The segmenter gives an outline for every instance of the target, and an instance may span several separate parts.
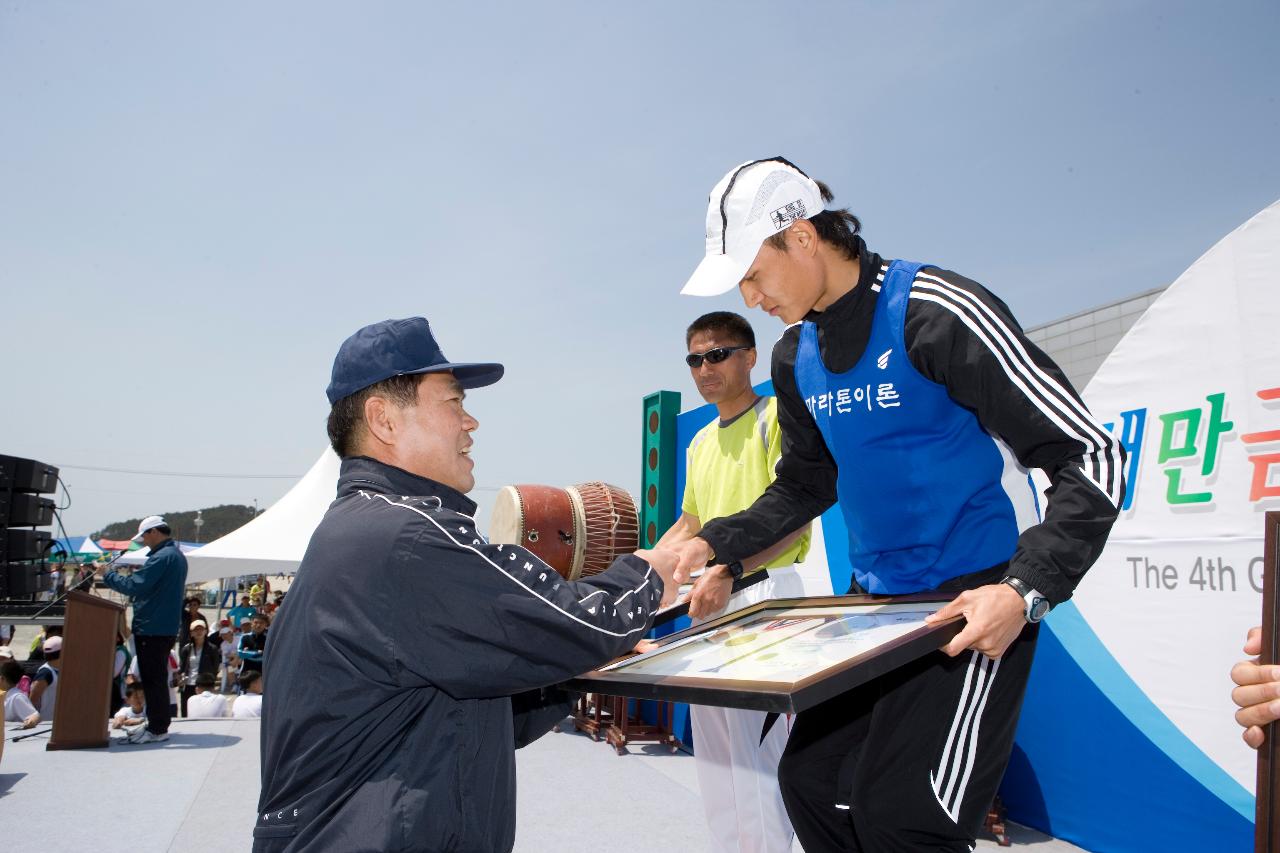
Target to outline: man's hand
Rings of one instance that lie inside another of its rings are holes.
[[[659,575],[663,579],[664,587],[660,607],[665,607],[673,603],[679,592],[679,584],[674,580],[673,575],[677,567],[678,555],[676,551],[663,548],[637,550],[634,554],[647,562]]]
[[[725,608],[732,590],[733,579],[725,565],[718,565],[707,569],[697,580],[689,595],[689,614],[691,618],[704,619],[716,616]]]
[[[1259,664],[1256,658],[1238,663],[1232,668],[1231,677],[1237,687],[1232,690],[1232,699],[1241,709],[1235,713],[1235,720],[1244,728],[1243,739],[1250,747],[1257,749],[1264,743],[1265,733],[1261,727],[1280,719],[1280,666]],[[1261,627],[1255,627],[1249,630],[1244,650],[1246,654],[1257,655],[1261,653]]]
[[[926,618],[926,624],[935,624],[963,614],[968,624],[942,650],[953,658],[968,649],[974,649],[991,658],[998,659],[1004,654],[1026,625],[1024,600],[1009,584],[997,583],[962,592],[957,598]]]
[[[672,550],[677,554],[679,559],[675,572],[675,580],[678,585],[689,581],[690,573],[705,566],[713,555],[711,547],[705,540],[697,535],[674,546]]]

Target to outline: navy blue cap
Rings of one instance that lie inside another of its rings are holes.
[[[464,388],[483,387],[497,382],[505,374],[503,365],[495,363],[452,363],[444,356],[431,331],[428,321],[423,316],[403,319],[382,321],[362,328],[344,341],[334,361],[330,383],[326,391],[330,405],[347,396],[393,376],[451,371]]]

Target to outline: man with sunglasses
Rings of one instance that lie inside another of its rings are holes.
[[[848,210],[828,210],[831,192],[781,157],[745,163],[729,172],[713,189],[707,211],[707,254],[682,292],[710,296],[738,288],[745,302],[791,324],[774,348],[772,370],[784,443],[775,481],[747,511],[713,521],[681,545],[676,581],[706,562],[731,564],[809,522],[837,500],[848,531],[853,590],[894,595],[935,590],[958,594],[929,620],[965,616],[964,628],[941,650],[798,715],[778,772],[789,817],[805,850],[970,850],[1008,762],[1040,620],[1051,606],[1067,600],[1104,545],[1123,495],[1123,450],[1091,415],[1055,364],[1027,340],[1004,304],[977,282],[924,264],[886,260],[868,250],[858,234],[860,223]],[[1027,468],[1040,467],[1052,482],[1042,520]]]
[[[656,547],[670,547],[698,535],[703,523],[748,508],[772,481],[782,447],[775,398],[756,395],[750,378],[757,359],[753,329],[744,317],[720,310],[698,318],[686,329],[687,366],[703,400],[716,406],[718,416],[696,434],[686,452],[686,481],[681,514]],[[699,784],[714,850],[726,853],[791,851],[793,833],[777,782],[777,768],[788,737],[788,721],[762,712],[693,705],[691,719]],[[689,595],[689,614],[698,622],[769,599],[831,594],[831,584],[824,566],[816,577],[802,577],[797,566],[809,551],[809,526],[805,525],[742,563],[753,582],[733,594],[734,577],[726,565],[711,566],[699,577]]]

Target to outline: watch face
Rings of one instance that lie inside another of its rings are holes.
[[[1038,597],[1032,600],[1028,609],[1028,619],[1033,622],[1038,622],[1046,615],[1050,608],[1050,604],[1048,600],[1044,598]]]

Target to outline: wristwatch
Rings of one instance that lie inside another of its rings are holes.
[[[1039,623],[1050,610],[1051,604],[1045,597],[1019,577],[1007,576],[1002,579],[1002,583],[1007,584],[1017,591],[1024,601],[1024,616],[1027,622],[1032,624]]]
[[[726,566],[731,578],[736,581],[742,577],[744,572],[744,568],[741,561],[734,561]]]

